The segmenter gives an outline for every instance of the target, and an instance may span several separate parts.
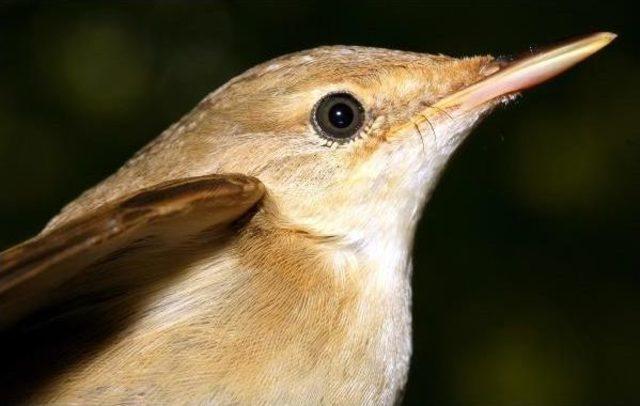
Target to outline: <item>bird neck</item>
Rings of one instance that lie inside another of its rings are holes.
[[[410,305],[411,299],[409,254],[404,248],[349,241],[333,236],[323,236],[298,228],[265,210],[257,213],[246,227],[239,241],[238,252],[250,254],[240,256],[241,268],[250,271],[252,297],[263,301],[259,306],[268,307],[274,312],[264,312],[264,318],[257,323],[278,334],[284,349],[289,343],[297,352],[304,348],[305,356],[296,355],[297,359],[307,359],[314,367],[313,374],[348,369],[353,390],[367,393],[373,390],[383,398],[391,399],[405,383],[411,350],[411,324]]]

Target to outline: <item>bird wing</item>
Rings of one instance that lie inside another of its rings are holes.
[[[211,175],[166,182],[145,189],[107,204],[88,214],[0,253],[0,328],[6,327],[47,303],[48,293],[92,264],[149,236],[160,236],[175,241],[216,226],[230,223],[238,219],[256,204],[264,194],[264,185],[255,178],[242,175]]]

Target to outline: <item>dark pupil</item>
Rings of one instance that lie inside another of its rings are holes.
[[[347,127],[353,122],[354,116],[354,112],[351,107],[344,103],[337,103],[329,109],[328,116],[329,121],[334,127],[342,129]]]

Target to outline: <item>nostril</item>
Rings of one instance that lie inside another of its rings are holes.
[[[486,65],[481,68],[480,74],[484,76],[489,76],[494,74],[509,64],[509,59],[505,57],[498,57],[493,60]]]

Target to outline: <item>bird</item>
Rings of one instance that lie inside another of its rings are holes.
[[[524,90],[550,79],[603,48],[617,35],[601,31],[511,59],[486,55],[462,58],[357,46],[324,46],[279,57],[247,70],[208,95],[192,110],[129,159],[118,171],[68,204],[35,237],[0,253],[0,403],[47,404],[390,404],[401,401],[411,357],[411,255],[416,225],[449,159],[478,123],[497,107],[510,103]]]

